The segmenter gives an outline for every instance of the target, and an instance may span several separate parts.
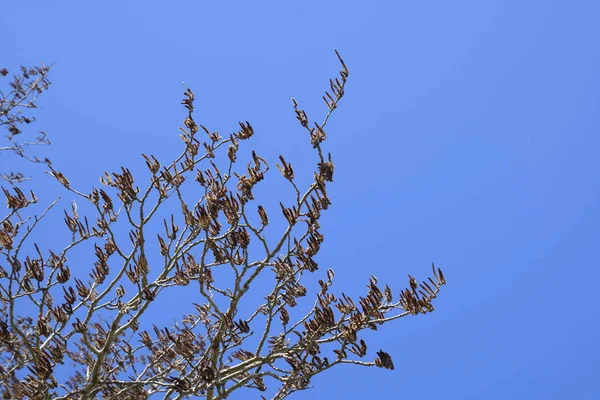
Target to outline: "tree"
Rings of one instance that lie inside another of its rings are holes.
[[[186,87],[182,103],[188,111],[179,135],[184,145],[180,155],[166,165],[151,155],[143,155],[148,171],[147,178],[135,178],[128,168],[101,177],[104,186],[87,193],[76,189],[48,160],[49,173],[90,212],[73,202],[70,211],[64,210],[64,222],[72,239],[63,248],[45,251],[31,237],[57,203],[53,202],[38,216],[24,216],[37,200],[33,191],[27,196],[18,186],[2,187],[9,207],[0,227],[0,277],[0,372],[3,398],[111,399],[188,398],[225,399],[238,390],[256,389],[278,400],[310,387],[311,377],[343,363],[394,369],[391,356],[382,350],[370,354],[361,332],[409,315],[425,314],[434,310],[432,303],[445,281],[442,271],[433,267],[433,276],[420,284],[410,275],[408,287],[395,296],[389,286],[381,287],[374,275],[369,281],[367,294],[356,301],[345,294],[333,294],[334,270],[320,271],[315,258],[325,237],[319,232],[321,215],[332,205],[326,189],[333,180],[334,163],[323,147],[327,123],[343,97],[349,71],[337,52],[341,66],[340,77],[330,80],[330,89],[323,97],[328,110],[321,122],[312,121],[292,98],[296,117],[309,138],[317,159],[312,182],[306,189],[298,186],[293,167],[281,155],[276,165],[296,197],[292,204],[279,203],[283,229],[275,236],[266,233],[272,218],[256,201],[252,190],[271,172],[268,161],[253,151],[244,172],[234,172],[241,144],[255,134],[250,122],[242,122],[238,131],[226,138],[194,121],[194,93]],[[195,294],[188,299],[194,310],[173,326],[157,327],[147,318],[149,309],[173,292]],[[69,268],[69,258],[76,248],[94,252],[91,271]],[[239,311],[258,289],[263,303],[250,313]],[[314,304],[299,314],[294,307],[313,291]],[[314,285],[304,283],[308,277],[317,274]],[[191,195],[200,188],[201,197]]]
[[[23,124],[29,124],[36,120],[33,116],[25,115],[25,111],[37,108],[36,101],[38,96],[48,89],[50,83],[48,77],[50,67],[43,65],[28,68],[24,66],[21,67],[18,75],[14,75],[12,80],[9,84],[9,88],[6,92],[0,91],[0,127],[6,127],[8,133],[6,137],[6,145],[0,146],[0,151],[13,153],[33,163],[48,162],[35,157],[29,156],[26,151],[29,147],[50,144],[43,131],[32,141],[24,141],[18,140],[22,132],[19,126]],[[13,171],[0,175],[0,179],[13,183],[21,182],[27,179],[22,173]],[[0,77],[6,77],[9,71],[3,67],[0,71]]]

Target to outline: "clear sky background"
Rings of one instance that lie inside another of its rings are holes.
[[[92,188],[104,170],[114,171],[123,164],[142,171],[141,151],[166,159],[180,149],[177,127],[185,116],[181,106],[182,80],[197,93],[197,121],[224,134],[235,131],[238,121],[251,120],[257,134],[243,149],[254,148],[274,162],[280,152],[300,171],[315,162],[304,132],[297,125],[289,97],[295,96],[313,117],[326,111],[320,96],[339,67],[333,49],[338,49],[351,69],[346,95],[330,124],[325,148],[333,154],[336,171],[330,191],[334,204],[321,222],[326,239],[319,257],[321,267],[336,269],[336,288],[359,296],[372,273],[398,290],[407,284],[407,273],[426,278],[432,261],[445,270],[448,280],[433,314],[403,319],[387,326],[370,343],[370,356],[381,347],[394,357],[395,371],[354,367],[337,368],[314,379],[315,389],[291,397],[297,399],[419,398],[430,399],[599,399],[598,370],[600,363],[598,302],[600,218],[600,134],[600,1],[297,1],[221,1],[125,2],[3,1],[0,10],[2,41],[0,67],[54,62],[51,91],[43,95],[36,128],[45,130],[54,144],[44,151],[78,188]],[[57,184],[41,178],[39,184],[50,198]],[[1,170],[8,170],[8,157],[1,157]]]

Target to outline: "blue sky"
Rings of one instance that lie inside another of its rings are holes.
[[[600,3],[593,1],[302,1],[283,1],[79,2],[4,2],[0,15],[3,37],[0,67],[54,62],[51,91],[44,95],[36,128],[46,131],[54,144],[43,153],[80,188],[92,188],[103,171],[126,165],[142,171],[141,151],[166,158],[178,151],[177,127],[185,116],[181,106],[182,80],[197,93],[197,121],[223,133],[234,132],[238,121],[251,120],[257,134],[244,149],[254,148],[274,162],[280,152],[300,171],[313,165],[309,146],[293,115],[289,97],[294,96],[314,117],[325,112],[320,96],[338,67],[333,49],[338,49],[351,70],[346,95],[329,126],[326,147],[337,166],[331,193],[334,204],[322,221],[326,241],[320,256],[321,266],[335,268],[337,289],[360,295],[371,273],[398,289],[406,285],[408,272],[424,279],[432,261],[444,269],[449,282],[431,315],[403,319],[385,328],[370,344],[371,352],[382,347],[395,358],[396,370],[340,368],[313,380],[317,388],[291,398],[336,398],[507,399],[600,399],[596,373],[600,360],[597,288],[600,215],[599,145],[600,112],[600,58],[598,50]],[[40,179],[38,183],[50,199],[57,185]]]

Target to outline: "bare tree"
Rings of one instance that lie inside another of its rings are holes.
[[[382,350],[369,352],[361,332],[409,315],[425,314],[434,310],[432,302],[445,282],[442,272],[434,267],[432,277],[420,284],[410,275],[408,287],[394,295],[390,286],[381,287],[374,276],[369,280],[367,294],[355,301],[345,294],[333,294],[334,270],[320,271],[315,258],[325,237],[319,232],[321,214],[332,205],[326,189],[333,180],[334,167],[331,154],[325,154],[326,126],[344,94],[349,71],[340,56],[340,76],[330,80],[330,90],[325,93],[326,115],[317,123],[292,99],[296,117],[315,151],[316,161],[312,182],[305,189],[296,184],[294,167],[280,155],[277,166],[295,197],[291,204],[279,204],[280,230],[262,205],[256,205],[253,190],[270,172],[268,161],[253,151],[243,171],[237,170],[239,146],[255,133],[250,123],[242,122],[237,132],[225,137],[197,123],[194,118],[194,93],[187,87],[182,105],[188,110],[179,136],[185,145],[179,156],[165,165],[153,156],[144,155],[148,178],[135,178],[127,167],[100,178],[105,187],[86,193],[74,188],[65,175],[50,166],[50,172],[79,202],[63,213],[70,240],[62,249],[45,251],[32,241],[32,234],[56,203],[52,203],[38,216],[24,216],[37,199],[33,193],[27,195],[17,188],[3,188],[9,210],[0,227],[0,252],[3,258],[0,273],[0,381],[4,398],[61,399],[127,399],[204,397],[213,400],[254,389],[279,399],[310,387],[312,377],[342,363],[395,369],[390,355]],[[171,293],[194,293],[186,297],[192,311],[171,327],[154,326],[149,310]],[[85,273],[68,267],[71,254],[78,248],[93,251],[93,267]],[[251,291],[260,290],[261,304],[248,313],[244,306],[256,298]],[[313,299],[300,315],[295,307],[313,290]],[[269,222],[279,232],[267,235]],[[89,209],[88,217],[82,216],[85,203]],[[322,278],[306,283],[315,274]]]
[[[22,134],[21,125],[32,123],[36,119],[27,112],[38,107],[36,101],[39,95],[49,88],[49,83],[48,75],[50,67],[43,65],[28,68],[22,65],[18,74],[13,75],[7,91],[0,91],[0,127],[5,127],[8,132],[5,136],[5,144],[0,145],[0,155],[4,152],[8,152],[32,162],[38,163],[42,162],[47,163],[47,159],[42,160],[34,156],[29,155],[26,151],[29,147],[50,144],[43,131],[33,140],[21,139]],[[0,178],[11,183],[18,183],[27,179],[21,172],[10,171],[1,173]],[[9,71],[3,67],[0,71],[0,79],[4,78],[9,75]]]

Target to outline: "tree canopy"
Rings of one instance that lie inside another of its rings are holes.
[[[273,399],[283,399],[295,392],[310,388],[312,377],[340,364],[395,369],[391,356],[373,342],[368,345],[361,333],[407,316],[433,312],[433,301],[446,281],[441,270],[433,266],[432,275],[421,283],[409,275],[407,287],[398,289],[381,283],[372,275],[364,295],[354,299],[334,287],[334,270],[319,268],[318,255],[324,240],[319,219],[333,204],[327,189],[334,179],[334,159],[325,145],[332,117],[344,95],[350,71],[337,51],[341,69],[323,96],[327,111],[319,118],[311,117],[294,98],[291,102],[300,128],[314,152],[314,170],[300,172],[311,182],[307,185],[298,184],[297,172],[282,154],[275,163],[242,146],[256,133],[250,122],[243,121],[235,132],[224,136],[195,120],[195,93],[186,86],[182,103],[186,112],[178,133],[183,146],[179,155],[166,163],[152,155],[142,154],[148,173],[136,177],[127,166],[101,176],[102,186],[88,191],[74,187],[68,179],[68,167],[30,155],[31,146],[49,143],[44,133],[33,140],[20,140],[28,134],[21,129],[35,120],[27,113],[36,107],[36,97],[49,87],[49,66],[23,67],[8,83],[8,89],[0,94],[0,124],[9,130],[3,152],[41,164],[62,187],[72,205],[62,212],[64,225],[53,229],[68,233],[69,239],[62,247],[48,249],[44,236],[34,234],[59,205],[58,200],[39,208],[35,189],[27,193],[18,186],[29,177],[18,171],[4,171],[3,191],[8,208],[0,223],[0,379],[3,398],[104,399],[191,398],[222,399],[254,389]],[[280,189],[292,193],[293,201],[279,201],[279,209],[266,209],[255,196],[255,188],[273,175],[273,164],[286,182]],[[193,309],[170,326],[158,326],[147,313],[169,295]],[[73,268],[69,259],[77,252],[88,254],[89,265]],[[249,313],[240,306],[259,300],[257,306]],[[3,86],[10,77],[9,71],[1,70]]]

